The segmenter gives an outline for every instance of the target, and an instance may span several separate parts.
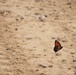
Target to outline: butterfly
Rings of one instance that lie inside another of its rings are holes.
[[[60,43],[56,40],[55,39],[55,44],[54,51],[57,52],[61,49],[63,48]]]

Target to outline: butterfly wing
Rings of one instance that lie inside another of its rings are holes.
[[[59,47],[57,48],[60,49],[61,48],[61,44],[56,40],[55,41],[55,46]]]
[[[55,44],[54,51],[56,52],[60,50],[61,48],[62,50],[62,47],[60,43],[56,40],[55,39]]]

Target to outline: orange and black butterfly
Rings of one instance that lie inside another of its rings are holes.
[[[56,52],[63,48],[60,43],[56,40],[55,39],[55,44],[54,51]]]

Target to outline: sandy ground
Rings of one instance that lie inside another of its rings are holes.
[[[76,75],[76,0],[72,0],[71,4],[69,1],[70,0],[0,0],[0,75]],[[56,39],[59,40],[59,41],[63,47],[62,51],[61,49],[56,55],[55,52],[53,51],[54,45],[54,43]]]

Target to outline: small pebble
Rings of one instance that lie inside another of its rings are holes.
[[[39,71],[37,68],[35,71]]]
[[[73,45],[74,44],[70,44],[71,48]]]
[[[47,15],[45,15],[43,16],[47,17]]]
[[[45,20],[45,16],[43,15],[44,16],[39,16],[39,20],[42,22],[46,21]]]
[[[63,59],[62,62],[66,62],[68,60]]]
[[[16,52],[11,53],[14,55],[16,55]]]
[[[66,40],[62,40],[62,42],[69,42]]]
[[[43,73],[42,73],[39,75],[47,75]]]
[[[43,68],[47,68],[47,67],[41,64],[38,65]]]
[[[40,10],[43,10],[41,7]]]
[[[16,31],[19,29],[15,28]]]
[[[54,35],[52,38],[53,39],[55,39]]]
[[[67,3],[67,5],[71,5],[71,3]]]
[[[56,56],[60,56],[62,54],[56,53]]]
[[[21,16],[20,19],[23,20],[24,18],[25,17]]]
[[[76,54],[73,52],[69,53],[72,54]]]
[[[51,68],[54,66],[52,65],[47,66],[50,68]]]
[[[46,56],[45,54],[44,56]]]
[[[7,48],[6,50],[11,50],[11,48]]]
[[[76,62],[76,60],[73,60],[73,62]]]
[[[19,47],[18,45],[17,47]]]
[[[71,68],[68,68],[68,70],[71,70]]]
[[[29,37],[27,38],[25,39],[27,40],[31,40],[33,38]]]
[[[37,12],[35,13],[33,14],[35,15],[39,15],[41,14]]]

